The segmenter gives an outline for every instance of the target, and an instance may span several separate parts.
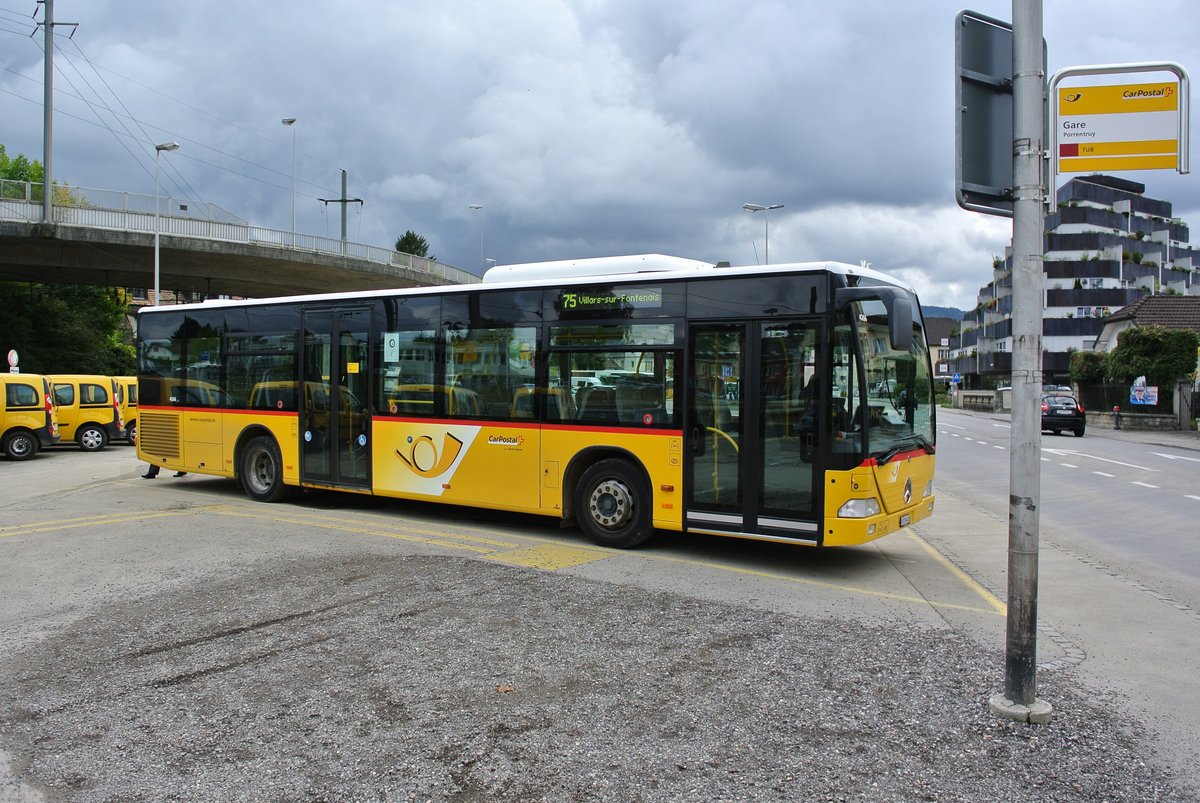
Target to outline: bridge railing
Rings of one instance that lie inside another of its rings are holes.
[[[481,280],[473,274],[443,263],[381,247],[308,234],[253,226],[215,205],[181,202],[165,197],[160,199],[159,230],[161,234],[279,248],[286,250],[348,257],[429,274],[456,283],[475,283]],[[54,223],[103,229],[153,233],[155,229],[154,196],[63,186],[55,186]],[[43,222],[43,189],[41,185],[0,179],[0,221]]]

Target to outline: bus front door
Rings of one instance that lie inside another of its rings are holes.
[[[301,482],[354,488],[370,487],[369,419],[367,408],[369,371],[369,311],[365,309],[310,309],[304,311],[303,326],[304,333],[301,392],[299,396],[301,471]]]
[[[798,320],[695,324],[689,327],[688,402],[685,438],[687,500],[686,526],[689,531],[744,535],[772,539],[820,543],[821,451],[817,424],[823,409],[818,380],[820,322]]]

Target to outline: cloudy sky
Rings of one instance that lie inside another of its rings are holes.
[[[504,263],[650,252],[753,265],[766,257],[763,214],[743,212],[742,203],[785,204],[769,220],[770,261],[864,260],[915,285],[926,303],[969,308],[1011,236],[1011,220],[963,211],[954,202],[954,19],[964,5],[940,0],[673,0],[402,0],[331,3],[326,0],[204,0],[188,3],[115,0],[55,0],[55,19],[79,25],[57,30],[53,177],[76,186],[154,194],[154,143],[175,140],[182,149],[164,156],[162,190],[176,198],[211,202],[256,225],[291,230],[292,132],[280,118],[296,117],[297,229],[338,238],[340,209],[317,200],[340,197],[340,170],[349,171],[349,196],[365,203],[349,207],[348,239],[389,248],[407,228],[425,236],[440,261],[478,272],[482,205],[483,256]],[[1051,73],[1068,66],[1168,60],[1200,72],[1200,5],[1191,0],[1045,0],[1044,21]],[[35,0],[0,0],[0,142],[13,154],[42,160],[42,34],[33,37]],[[1158,171],[1130,174],[1193,226],[1200,225],[1200,187],[1193,176]],[[971,11],[1011,21],[1011,2],[972,0]]]

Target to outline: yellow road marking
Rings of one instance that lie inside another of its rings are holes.
[[[932,557],[967,587],[979,596],[996,612],[1002,615],[1007,615],[1007,609],[1005,603],[948,559],[915,533],[910,532],[909,537],[916,542]]]
[[[441,533],[439,537],[426,537],[377,528],[352,526],[334,521],[323,521],[318,519],[272,515],[263,515],[241,512],[231,509],[223,509],[214,511],[219,515],[286,523],[367,535],[380,536],[405,541],[440,546],[482,554],[489,554],[495,551],[493,547],[475,546],[469,543],[456,543],[453,539],[458,537],[448,533]],[[477,540],[464,536],[461,540]]]
[[[153,513],[135,512],[49,521],[19,525],[0,527],[0,537],[6,537],[73,529],[97,525],[139,521],[165,517],[188,515],[199,511],[192,509],[187,510],[169,511]]]
[[[562,544],[548,543],[529,548],[510,551],[487,556],[489,560],[547,571],[554,571],[612,557],[598,551]]]
[[[521,543],[508,540],[497,540],[475,536],[470,534],[445,530],[436,530],[417,527],[406,527],[405,532],[452,538],[478,544],[508,549],[521,547]],[[343,526],[349,523],[374,529],[375,525],[365,520],[352,520],[341,517],[336,517],[311,514],[304,517],[303,521],[324,521]],[[237,515],[259,518],[275,518],[277,517],[245,512],[241,512]],[[472,528],[477,532],[487,532],[479,528]],[[229,505],[228,510],[238,509]]]

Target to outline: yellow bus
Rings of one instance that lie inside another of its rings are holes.
[[[614,547],[636,547],[657,529],[821,546],[862,544],[926,517],[933,511],[935,428],[930,359],[918,300],[912,290],[870,268],[834,263],[730,267],[656,255],[494,267],[480,284],[142,308],[139,317],[139,457],[167,468],[237,478],[250,498],[276,502],[296,488],[327,489],[553,516],[575,523],[596,543]]]

